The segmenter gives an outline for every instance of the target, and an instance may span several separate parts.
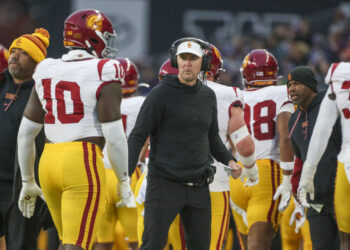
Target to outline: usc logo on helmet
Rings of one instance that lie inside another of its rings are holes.
[[[246,56],[243,61],[242,68],[242,69],[246,68],[247,65],[249,61],[249,54],[247,55]]]
[[[103,17],[101,15],[97,14],[95,14],[88,16],[86,19],[86,26],[92,30],[95,30],[102,31],[102,27]]]
[[[212,48],[215,55],[220,61],[221,59],[221,55],[218,49],[214,46],[212,47],[214,48]]]

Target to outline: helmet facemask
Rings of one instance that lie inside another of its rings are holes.
[[[98,37],[104,42],[105,46],[106,47],[102,50],[101,55],[104,58],[116,58],[116,57],[118,53],[118,49],[114,48],[113,46],[117,37],[117,34],[115,33],[113,34],[106,31],[102,34],[100,31],[96,30],[95,31]]]

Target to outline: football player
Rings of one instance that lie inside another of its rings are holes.
[[[115,239],[115,229],[117,221],[120,221],[122,227],[128,240],[129,247],[132,249],[138,249],[137,236],[137,216],[136,203],[131,207],[116,207],[115,205],[120,201],[120,197],[115,191],[115,189],[118,185],[118,181],[114,173],[108,158],[104,157],[103,161],[106,169],[106,176],[107,198],[106,208],[101,220],[99,227],[96,234],[96,241],[94,246],[96,250],[103,249],[112,249],[113,243]],[[117,58],[124,70],[125,74],[124,83],[121,84],[123,96],[121,104],[121,115],[126,136],[128,136],[134,125],[139,111],[145,97],[135,95],[138,86],[139,72],[135,64],[129,58]],[[140,176],[140,170],[138,167],[132,177],[133,181],[136,185],[137,180]],[[107,155],[107,151],[105,147],[102,154]]]
[[[350,67],[350,63],[346,62],[342,62],[332,64],[324,81],[330,85],[327,91],[326,95],[322,101],[307,153],[307,157],[304,163],[298,190],[298,198],[303,206],[308,207],[310,206],[307,201],[307,193],[312,200],[314,197],[314,186],[313,181],[317,166],[326,149],[329,139],[336,121],[339,116],[342,129],[342,144],[340,153],[338,155],[338,164],[335,188],[334,200],[336,219],[340,233],[341,249],[350,249],[350,203],[348,197],[350,190],[350,121],[350,76],[349,71]]]
[[[32,92],[21,123],[18,135],[18,155],[23,184],[19,200],[19,207],[25,217],[30,218],[33,214],[36,197],[43,194],[58,232],[64,249],[90,249],[95,238],[96,226],[99,222],[104,209],[105,199],[105,171],[102,158],[102,151],[106,142],[108,159],[119,181],[118,189],[121,199],[118,206],[127,206],[135,201],[130,187],[128,175],[128,149],[120,112],[120,104],[122,97],[121,85],[124,81],[124,70],[119,61],[109,58],[116,58],[116,49],[110,46],[116,34],[110,21],[101,11],[86,9],[74,12],[65,20],[63,33],[64,45],[70,51],[59,59],[45,59],[37,67],[33,77],[35,81],[35,88]],[[33,155],[35,154],[34,139],[44,125],[47,142],[40,160],[39,176],[42,192],[35,182],[33,170]]]
[[[269,249],[271,245],[273,237],[279,226],[280,216],[278,209],[279,204],[279,200],[275,201],[273,197],[281,183],[283,169],[283,187],[288,190],[283,193],[280,205],[282,211],[288,205],[290,197],[291,186],[290,182],[293,166],[293,152],[291,143],[288,137],[288,121],[291,114],[295,109],[289,99],[286,86],[275,86],[277,82],[278,65],[274,56],[266,50],[262,49],[256,49],[247,54],[243,61],[241,70],[244,83],[247,89],[243,93],[244,100],[245,104],[244,109],[244,119],[247,125],[248,130],[255,142],[255,149],[256,163],[258,167],[259,177],[259,182],[257,185],[244,187],[240,180],[233,180],[231,183],[231,197],[235,205],[246,211],[247,221],[247,226],[245,225],[242,217],[236,212],[234,212],[234,217],[238,230],[241,234],[244,241],[247,242],[248,249]]]
[[[254,142],[249,133],[243,117],[243,110],[244,104],[242,91],[236,87],[232,87],[226,86],[217,82],[223,69],[223,61],[220,52],[215,46],[211,44],[211,66],[210,71],[206,73],[206,85],[215,91],[217,102],[218,116],[219,134],[223,142],[227,143],[229,139],[233,144],[235,149],[239,154],[239,160],[245,166],[243,174],[248,177],[246,184],[250,186],[257,184],[259,180],[258,175],[258,171],[255,162]],[[213,165],[217,168],[214,177],[214,181],[209,185],[211,200],[212,219],[211,224],[211,237],[210,250],[221,249],[225,240],[227,234],[229,223],[229,211],[230,207],[229,203],[230,196],[229,175],[227,174],[223,165],[214,159]]]

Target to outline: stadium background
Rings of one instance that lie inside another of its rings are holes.
[[[43,27],[49,30],[51,35],[48,57],[58,57],[65,52],[62,41],[63,22],[68,15],[76,9],[85,8],[95,8],[104,12],[112,21],[118,34],[117,47],[120,51],[119,57],[128,57],[136,63],[140,71],[141,81],[154,85],[158,82],[157,76],[160,65],[168,58],[168,51],[171,44],[176,39],[187,36],[195,36],[209,41],[217,46],[223,55],[226,72],[221,78],[224,82],[241,85],[240,67],[244,57],[251,49],[260,48],[266,48],[274,54],[279,62],[280,70],[279,74],[285,77],[290,70],[298,65],[309,65],[314,69],[317,79],[322,83],[330,63],[341,60],[350,61],[350,2],[343,2],[335,0],[303,0],[285,1],[269,0],[265,1],[243,0],[238,1],[216,0],[70,0],[0,0],[0,43],[8,48],[13,40],[20,35],[27,33],[31,34],[36,27]],[[282,76],[281,83],[285,82]],[[325,87],[321,84],[320,89]]]
[[[168,56],[168,50],[172,42],[180,37],[193,36],[201,38],[213,43],[219,48],[223,55],[226,71],[220,80],[239,85],[241,81],[239,69],[244,56],[253,48],[265,48],[272,52],[278,59],[280,67],[279,75],[285,76],[289,70],[298,65],[308,65],[314,68],[318,79],[322,83],[330,62],[350,59],[350,3],[333,0],[306,0],[283,1],[272,0],[264,1],[243,0],[238,1],[216,0],[78,0],[0,0],[0,43],[8,48],[13,39],[24,33],[32,33],[35,27],[42,26],[49,30],[51,36],[48,57],[59,57],[65,50],[62,44],[62,33],[64,20],[72,11],[82,8],[96,8],[104,12],[112,21],[118,34],[117,46],[120,51],[119,56],[128,57],[137,63],[141,74],[141,82],[146,82],[152,85],[156,84],[159,67]]]

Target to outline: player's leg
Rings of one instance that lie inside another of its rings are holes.
[[[137,212],[137,235],[138,245],[141,246],[142,242],[142,236],[144,228],[143,224],[144,222],[144,217],[143,219],[144,211],[144,204],[146,188],[147,184],[147,180],[145,180],[147,172],[143,172],[145,173],[142,173],[136,184],[135,189],[135,196]]]
[[[121,225],[126,237],[127,241],[126,243],[127,243],[132,250],[137,249],[138,249],[137,227],[137,219],[138,217],[136,208],[129,208],[123,207],[117,209],[117,218]]]
[[[236,179],[230,178],[230,203],[231,209],[236,227],[238,232],[240,236],[239,236],[245,249],[247,249],[248,224],[247,219],[247,215],[246,210],[247,212],[248,199],[247,188],[244,187],[243,184],[240,179]]]
[[[303,249],[306,250],[312,250],[312,246],[309,227],[309,224],[307,220],[307,218],[305,222],[299,233],[295,233],[295,225],[290,226],[289,223],[290,219],[295,207],[294,202],[294,198],[292,197],[290,202],[288,206],[284,212],[283,212],[280,225],[280,230],[281,236],[282,246],[284,250],[290,250],[299,249],[301,245],[303,245]]]
[[[281,182],[281,177],[282,175],[281,170],[278,164],[271,160],[258,160],[257,163],[259,171],[259,183],[256,185],[251,187],[247,187],[249,195],[247,214],[249,232],[248,235],[248,249],[254,250],[257,249],[262,250],[270,248],[273,239],[273,235],[277,232],[281,215],[278,210],[278,201],[273,201],[273,196]]]
[[[337,224],[340,232],[341,249],[350,249],[350,212],[349,214],[350,208],[350,201],[348,197],[350,190],[350,184],[345,172],[344,165],[342,162],[338,162],[335,191],[335,211]]]
[[[230,208],[229,202],[230,200],[229,191],[224,192],[210,192],[211,200],[211,235],[210,248],[211,250],[222,249],[223,244],[226,238],[229,224],[229,212],[230,214],[229,206]]]
[[[62,195],[62,243],[66,248],[81,247],[85,249],[91,249],[95,237],[95,233],[105,208],[105,182],[105,171],[103,163],[101,150],[94,144],[82,142],[67,143],[64,165],[63,177],[64,191]]]
[[[61,207],[61,197],[64,189],[63,184],[63,170],[65,154],[66,153],[62,144],[45,144],[45,147],[40,159],[39,170],[39,179],[42,191],[44,196],[53,221],[58,234],[59,239],[62,240],[62,236],[63,234],[62,230]]]
[[[112,169],[106,169],[106,202],[105,209],[102,216],[99,224],[96,231],[96,236],[94,246],[94,250],[108,250],[112,249],[113,244],[114,240],[114,230],[116,222],[117,213],[117,209],[115,205],[116,204],[117,190],[117,179]]]
[[[171,245],[173,250],[184,250],[186,249],[186,245],[183,226],[179,213],[170,226],[168,236],[168,243]]]

